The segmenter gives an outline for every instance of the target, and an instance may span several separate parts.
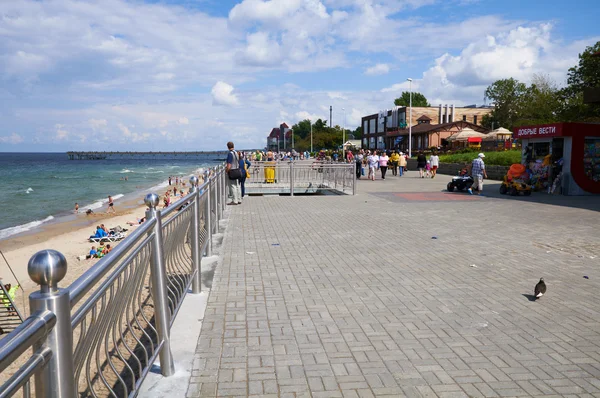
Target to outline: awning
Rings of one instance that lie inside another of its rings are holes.
[[[472,143],[478,143],[482,142],[482,138],[480,137],[468,137],[467,142]]]

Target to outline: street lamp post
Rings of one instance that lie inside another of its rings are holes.
[[[413,157],[412,156],[412,79],[408,77],[407,81],[409,81],[409,93],[410,91],[409,98],[409,147],[408,145],[409,153],[409,158]]]
[[[343,112],[343,131],[342,150],[342,155],[344,158],[343,160],[345,160],[345,125],[346,120],[345,115],[345,108],[342,108]]]
[[[311,155],[312,157],[313,149],[313,125],[311,120],[310,124],[311,122],[310,138],[311,136]]]

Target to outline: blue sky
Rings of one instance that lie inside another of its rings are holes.
[[[528,83],[535,74],[549,75],[559,86],[565,84],[566,70],[577,63],[577,54],[600,39],[600,32],[594,20],[599,11],[594,1],[544,1],[541,7],[533,1],[455,0],[254,0],[233,1],[199,0],[126,1],[122,0],[56,1],[14,0],[0,3],[0,151],[133,150],[219,150],[230,139],[239,147],[262,147],[271,128],[284,121],[291,125],[305,118],[329,118],[329,105],[334,107],[333,123],[355,129],[362,116],[392,107],[393,99],[408,88],[406,77],[414,78],[413,88],[425,94],[431,103],[482,104],[484,89],[496,79],[513,77]]]

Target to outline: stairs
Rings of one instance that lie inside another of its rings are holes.
[[[5,285],[0,281],[0,338],[11,332],[23,322],[23,319],[20,312],[16,307],[14,302],[9,295]]]

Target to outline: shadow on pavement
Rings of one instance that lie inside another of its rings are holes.
[[[509,200],[513,201],[535,203],[550,205],[567,207],[583,209],[600,212],[600,195],[578,196],[553,195],[542,192],[534,192],[529,196],[517,196],[503,195],[499,193],[500,182],[487,182],[484,184],[483,195],[481,196],[497,199]],[[458,195],[469,195],[465,192],[454,192]]]
[[[536,297],[534,295],[528,294],[523,294],[521,295],[525,297],[531,302],[536,301]]]

